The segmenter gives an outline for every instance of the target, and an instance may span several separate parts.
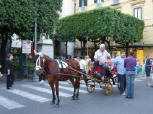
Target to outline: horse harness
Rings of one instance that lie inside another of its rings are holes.
[[[36,70],[40,70],[38,69],[42,70],[43,74],[51,76],[59,75],[66,76],[78,77],[80,76],[77,76],[77,72],[78,73],[77,71],[75,75],[70,74],[71,72],[72,68],[71,66],[67,64],[67,65],[66,64],[64,61],[60,60],[56,60],[56,61],[58,64],[60,71],[60,73],[53,73],[47,74],[44,69],[44,67],[43,69],[46,60],[42,57],[43,63],[42,67],[41,64],[41,60],[40,62],[41,58],[40,56],[39,56],[36,61],[36,67],[35,65],[36,69]],[[69,70],[68,71],[69,74],[65,74],[64,73],[64,66],[66,66],[68,67],[65,67]],[[61,69],[60,67],[61,65]]]

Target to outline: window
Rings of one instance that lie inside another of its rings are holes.
[[[94,1],[96,8],[102,7],[102,2],[104,2],[104,0],[94,0]]]
[[[87,0],[79,0],[79,7],[87,6]]]
[[[104,2],[104,0],[94,0],[94,3],[99,3]]]
[[[138,8],[134,8],[134,17],[139,18],[137,19],[142,19],[142,8],[140,7]]]
[[[85,11],[86,9],[87,4],[87,0],[79,0],[79,3],[80,11]]]
[[[113,0],[112,2],[112,6],[113,5],[119,4],[119,0]]]

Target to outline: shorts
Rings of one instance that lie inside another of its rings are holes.
[[[146,69],[146,77],[150,77],[150,72],[151,70],[150,69]]]

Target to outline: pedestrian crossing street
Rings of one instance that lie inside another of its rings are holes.
[[[51,90],[48,83],[46,82],[45,82],[41,85],[38,83],[37,83],[31,82],[33,83],[16,84],[13,89],[7,91],[5,87],[0,87],[0,109],[3,108],[7,110],[17,109],[21,108],[26,107],[28,102],[32,102],[43,103],[51,101]],[[66,81],[64,82],[60,82],[59,90],[59,94],[61,98],[69,98],[71,97],[73,93],[73,86]],[[80,94],[88,94],[87,89],[86,91],[86,86],[83,82],[80,86]],[[145,79],[145,77],[140,77],[142,78],[138,78],[134,81],[138,81],[138,82],[146,80]],[[95,90],[97,91],[101,91],[102,89],[102,87],[101,89],[97,83],[96,86]],[[23,98],[26,102],[24,105]],[[115,84],[114,88],[117,87]]]

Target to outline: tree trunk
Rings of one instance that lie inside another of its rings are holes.
[[[6,48],[8,40],[7,36],[4,36],[3,34],[2,38],[1,51],[0,50],[1,54],[0,56],[1,58],[1,62],[3,66],[5,64],[6,56]]]
[[[105,40],[108,45],[109,52],[110,50],[111,52],[110,41],[106,40]]]
[[[128,57],[128,51],[129,43],[126,43],[126,57]]]
[[[107,37],[101,37],[101,43],[104,44],[105,44],[106,38]]]
[[[85,52],[87,40],[83,40],[82,42],[81,40],[81,55],[84,56],[87,54]]]
[[[94,41],[94,51],[98,50],[97,49],[96,41],[94,39],[93,43]]]

